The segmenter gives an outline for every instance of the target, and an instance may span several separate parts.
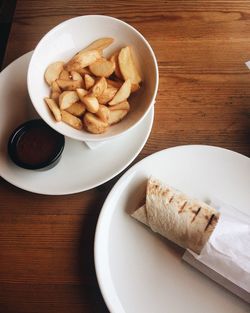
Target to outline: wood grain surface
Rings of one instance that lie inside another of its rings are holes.
[[[250,156],[250,74],[243,62],[250,60],[250,1],[231,0],[223,1],[198,1],[154,1],[150,0],[132,1],[68,1],[60,0],[54,1],[18,0],[5,57],[5,67],[16,58],[33,49],[44,34],[57,24],[71,17],[88,14],[104,14],[119,18],[137,28],[148,40],[154,50],[158,60],[160,79],[159,90],[155,107],[155,117],[153,129],[149,139],[142,151],[133,164],[148,155],[168,147],[187,144],[203,144],[219,146]],[[99,290],[95,274],[93,256],[93,246],[95,227],[101,207],[108,193],[120,175],[103,185],[89,191],[67,196],[46,196],[29,193],[21,190],[0,179],[0,313],[47,313],[108,312]]]

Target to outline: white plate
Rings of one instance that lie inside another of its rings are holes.
[[[98,221],[95,240],[95,263],[98,280],[103,295],[109,309],[113,313],[180,313],[184,312],[201,313],[230,313],[247,312],[249,308],[247,304],[211,280],[192,268],[181,260],[182,250],[161,237],[153,233],[145,226],[131,218],[127,212],[135,210],[145,193],[145,183],[148,176],[153,175],[158,178],[192,196],[205,200],[214,197],[221,199],[244,211],[249,213],[250,193],[250,159],[235,152],[216,147],[204,146],[182,146],[161,151],[146,158],[135,165],[123,175],[113,188],[105,202]]]
[[[26,83],[27,70],[32,51],[16,60],[0,73],[0,92],[1,96],[0,109],[0,175],[6,180],[12,184],[25,190],[37,193],[54,195],[75,193],[93,188],[107,181],[122,171],[125,167],[129,165],[142,149],[150,133],[152,126],[154,113],[153,108],[149,111],[141,123],[127,133],[115,139],[110,140],[96,149],[92,150],[87,147],[84,143],[67,138],[65,148],[61,160],[57,166],[48,171],[41,172],[22,169],[13,164],[9,159],[7,153],[7,145],[8,137],[16,126],[23,122],[36,116],[28,95]]]

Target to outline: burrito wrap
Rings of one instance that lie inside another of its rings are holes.
[[[146,204],[135,211],[131,216],[150,227],[153,231],[158,233],[182,247],[187,248],[199,254],[213,231],[218,221],[219,214],[215,209],[204,202],[192,199],[183,193],[172,188],[154,178],[150,178],[147,183],[146,200]]]

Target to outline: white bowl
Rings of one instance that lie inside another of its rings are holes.
[[[77,140],[86,141],[104,141],[119,135],[131,129],[141,121],[154,103],[158,87],[158,71],[157,62],[153,51],[146,39],[136,30],[133,27],[122,21],[108,16],[94,15],[88,15],[72,18],[62,23],[50,30],[40,41],[36,47],[32,56],[29,66],[27,80],[29,94],[34,107],[42,119],[59,133]],[[44,102],[44,97],[49,96],[49,88],[45,82],[44,77],[45,70],[49,64],[58,61],[67,61],[77,52],[95,40],[102,37],[112,37],[115,39],[113,44],[103,51],[105,56],[109,56],[115,51],[127,45],[132,45],[136,58],[136,62],[142,75],[143,80],[140,90],[132,94],[129,100],[131,105],[131,109],[128,115],[119,123],[110,127],[104,134],[92,134],[82,130],[77,130],[69,126],[62,122],[56,123]]]

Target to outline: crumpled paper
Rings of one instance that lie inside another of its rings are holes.
[[[221,214],[218,223],[209,240],[202,250],[200,256],[189,250],[185,252],[183,259],[231,291],[239,296],[246,301],[250,303],[250,216],[238,210],[233,207],[218,200],[215,200],[210,204],[219,210]],[[213,269],[212,273],[207,269]],[[217,278],[215,274],[218,274]]]

